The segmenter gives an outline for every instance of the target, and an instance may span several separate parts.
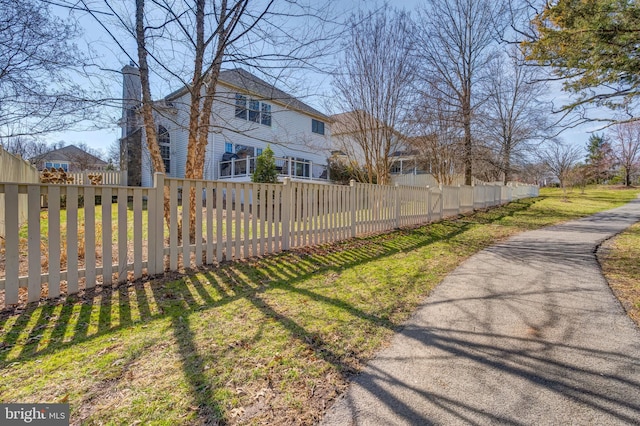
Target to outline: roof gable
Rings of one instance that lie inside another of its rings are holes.
[[[33,159],[35,161],[41,161],[45,160],[50,161],[67,161],[72,163],[81,156],[92,160],[93,164],[98,165],[105,166],[108,164],[101,159],[73,145],[68,145],[61,148],[53,150],[38,156]]]
[[[236,69],[222,70],[219,75],[218,83],[254,96],[258,97],[262,100],[272,101],[292,110],[296,110],[303,113],[314,116],[326,121],[331,119],[321,112],[292,96],[243,69],[235,68]],[[187,87],[184,87],[164,97],[167,100],[172,100],[187,93]]]

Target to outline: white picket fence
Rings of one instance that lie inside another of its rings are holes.
[[[39,182],[39,173],[35,167],[28,162],[19,157],[13,155],[6,151],[0,145],[0,182],[11,182],[34,183]],[[5,219],[4,215],[5,211],[4,207],[5,203],[4,196],[0,192],[0,238],[4,238],[5,232]],[[27,204],[26,197],[19,197],[18,202],[18,216],[21,221],[26,220]]]
[[[67,172],[67,177],[72,178],[72,183],[78,185],[91,185],[90,175],[97,175],[101,176],[100,185],[110,185],[127,186],[127,171],[120,171],[108,170],[106,171],[95,171],[73,172]]]
[[[304,246],[326,243],[428,222],[538,194],[538,188],[533,186],[417,187],[381,186],[353,183],[347,186],[285,181],[284,185],[174,179],[157,173],[153,188],[108,186],[0,183],[0,193],[5,196],[6,234],[0,257],[0,301],[0,306],[16,304],[21,300],[36,301],[43,297],[53,298],[97,286],[138,279],[145,274],[152,275],[228,260],[262,255]],[[196,204],[195,237],[190,243],[189,232],[189,212],[192,190]],[[28,219],[26,224],[20,224],[17,205],[19,197],[28,198]],[[164,189],[170,193],[170,224],[164,225]],[[43,196],[49,199],[48,208],[41,212],[40,201]]]

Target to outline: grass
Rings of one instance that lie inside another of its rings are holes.
[[[511,235],[618,206],[637,196],[637,191],[590,189],[584,194],[569,193],[569,202],[562,202],[561,191],[545,190],[540,198],[523,200],[498,208],[426,226],[240,262],[232,262],[184,276],[135,283],[113,289],[99,289],[55,303],[47,303],[0,315],[0,402],[70,402],[73,422],[85,424],[156,424],[160,425],[223,424],[313,424],[336,396],[344,390],[350,377],[381,348],[442,278],[473,253]]]
[[[48,213],[48,209],[43,209],[40,213],[40,233],[44,242],[48,243],[49,228]],[[131,202],[129,203],[127,211],[127,239],[133,239],[133,224],[134,214]],[[66,239],[67,225],[67,209],[60,209],[60,235],[62,240]],[[118,204],[114,202],[111,206],[111,214],[112,232],[117,236],[118,226]],[[95,207],[94,221],[97,229],[101,228],[103,214],[102,209],[102,205],[98,204]],[[79,207],[77,211],[78,219],[78,229],[81,234],[84,231],[85,221],[85,211],[84,207]],[[142,232],[143,238],[147,239],[148,229],[148,215],[145,207],[142,213]],[[19,239],[26,240],[28,236],[28,224],[26,223],[19,229]],[[96,233],[96,242],[101,245],[101,232]]]
[[[636,224],[616,237],[604,243],[598,254],[598,258],[602,266],[604,274],[612,289],[633,321],[640,327],[640,224]]]

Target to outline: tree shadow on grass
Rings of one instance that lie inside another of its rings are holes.
[[[0,338],[0,369],[9,364],[47,355],[55,352],[140,323],[146,323],[169,317],[179,354],[183,372],[189,386],[193,404],[199,407],[199,416],[214,421],[220,421],[224,410],[214,402],[212,389],[206,378],[203,356],[198,350],[189,316],[193,312],[218,308],[242,299],[248,301],[265,316],[279,322],[291,336],[303,343],[319,357],[332,364],[347,377],[354,372],[353,360],[345,361],[344,356],[333,352],[318,334],[310,331],[265,301],[262,294],[268,287],[302,295],[319,303],[333,306],[367,322],[393,330],[397,326],[387,317],[366,312],[339,298],[326,295],[297,285],[318,273],[345,270],[405,251],[415,250],[440,241],[450,241],[476,224],[469,216],[459,221],[451,221],[364,238],[352,239],[311,249],[302,249],[243,262],[226,263],[216,267],[202,268],[207,284],[193,277],[189,281],[195,293],[181,280],[161,279],[146,283],[141,281],[113,288],[98,288],[86,290],[81,295],[73,295],[57,305],[52,301],[42,306],[30,305],[17,315],[3,314],[0,319],[3,334]],[[483,222],[494,222],[517,211],[525,210],[537,200],[531,199],[511,204],[491,213],[490,218],[481,216]],[[51,330],[47,341],[42,341],[42,334]]]

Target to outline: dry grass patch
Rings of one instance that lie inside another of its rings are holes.
[[[631,318],[640,326],[640,224],[636,224],[618,236],[604,243],[598,253],[598,258],[601,264],[606,278],[610,286]]]

